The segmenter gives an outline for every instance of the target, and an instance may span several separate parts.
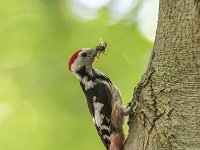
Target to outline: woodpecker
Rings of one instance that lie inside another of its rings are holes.
[[[122,106],[121,95],[119,90],[108,77],[98,70],[93,67],[93,63],[96,57],[99,57],[100,53],[104,53],[106,47],[108,43],[101,41],[99,45],[94,48],[83,48],[74,53],[70,59],[68,63],[68,67],[71,72],[77,77],[80,82],[83,91],[86,97],[89,110],[90,113],[97,131],[103,143],[107,150],[123,150],[124,134],[123,127],[124,115],[126,115],[129,110]]]

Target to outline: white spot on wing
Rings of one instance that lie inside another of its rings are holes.
[[[109,124],[110,120],[110,119],[106,118],[106,119]]]
[[[110,128],[107,126],[103,125],[99,128],[102,130],[108,130],[106,131],[110,132]]]
[[[106,135],[103,135],[103,138],[106,139],[110,139],[110,137]]]
[[[100,114],[101,109],[103,108],[104,104],[96,102],[94,101],[96,101],[96,97],[94,95],[93,99],[94,103],[94,109],[95,117],[94,117],[95,119],[95,123],[99,128],[103,122],[104,116],[103,114]]]
[[[93,116],[92,120],[93,118],[93,122],[95,125],[96,121],[95,123],[95,118]]]

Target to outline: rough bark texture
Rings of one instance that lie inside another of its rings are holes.
[[[156,37],[150,62],[148,68],[141,81],[135,89],[134,95],[133,99],[138,101],[138,106],[136,110],[136,114],[130,114],[129,123],[129,134],[125,144],[125,150],[200,150],[200,4],[199,0],[160,0],[159,17]]]

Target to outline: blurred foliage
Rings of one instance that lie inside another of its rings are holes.
[[[84,95],[75,76],[70,73],[67,68],[67,62],[74,51],[82,47],[92,47],[96,46],[101,38],[108,42],[108,47],[105,55],[102,55],[100,60],[95,63],[95,67],[107,74],[122,91],[124,105],[132,98],[133,90],[146,68],[151,51],[152,44],[141,35],[134,24],[127,24],[123,21],[113,24],[108,25],[108,18],[105,13],[98,19],[91,21],[85,21],[75,17],[70,12],[65,1],[45,0],[20,0],[16,1],[12,0],[4,0],[0,2],[0,100],[0,150],[82,150],[87,149],[92,150],[99,150],[104,149],[96,132],[89,114]]]

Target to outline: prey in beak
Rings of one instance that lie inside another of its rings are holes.
[[[107,43],[103,41],[102,40],[98,46],[96,46],[95,51],[97,52],[96,55],[97,61],[99,58],[101,53],[103,53],[104,55],[105,51],[106,46],[107,48]]]

